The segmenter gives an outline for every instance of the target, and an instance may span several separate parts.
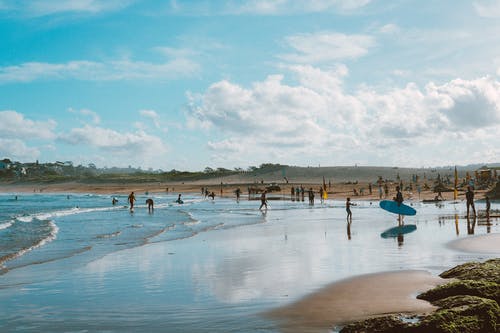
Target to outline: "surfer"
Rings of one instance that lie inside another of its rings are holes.
[[[150,213],[154,211],[154,204],[153,199],[149,198],[146,201],[147,206],[148,204],[148,212]]]
[[[400,187],[398,186],[396,186],[396,197],[394,199],[398,204],[399,207],[403,202],[404,201],[403,196],[400,190]]]
[[[128,201],[130,205],[130,211],[133,211],[134,203],[134,201],[136,201],[135,195],[133,191],[132,191],[128,197]]]
[[[474,193],[471,188],[470,186],[467,187],[467,191],[465,194],[466,198],[467,212],[467,217],[469,217],[469,210],[471,207],[474,213],[474,217],[476,216],[476,212],[474,204]]]
[[[266,210],[268,209],[267,204],[266,191],[263,191],[261,195],[261,206],[260,204],[259,210],[261,210],[264,205]]]
[[[117,197],[113,197],[112,200],[112,205],[116,205],[116,204],[118,201],[119,200],[115,198]]]
[[[207,196],[210,197],[213,201],[215,197],[215,194],[213,191]]]

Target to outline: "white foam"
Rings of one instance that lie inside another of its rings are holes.
[[[6,222],[8,223],[4,223],[0,224],[0,230],[6,229],[10,227],[11,225],[12,227],[13,222]]]
[[[47,220],[55,218],[78,214],[94,212],[116,210],[120,207],[107,207],[85,208],[81,208],[75,207],[70,209],[47,212],[28,215],[24,216],[19,216],[15,218],[19,221],[28,223],[33,221],[33,219],[43,220]]]
[[[49,221],[49,225],[51,229],[48,236],[40,240],[31,246],[20,250],[16,253],[13,254],[1,262],[0,261],[0,265],[1,265],[7,261],[12,260],[21,256],[37,248],[41,247],[50,242],[51,242],[57,238],[57,234],[59,230],[58,226],[52,221]]]

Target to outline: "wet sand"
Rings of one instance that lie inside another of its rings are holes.
[[[466,252],[483,253],[493,253],[500,254],[500,234],[496,233],[491,234],[483,235],[478,236],[470,237],[453,241],[448,244],[451,248],[462,251]]]
[[[415,298],[417,294],[430,289],[447,281],[425,271],[415,270],[377,273],[359,276],[334,283],[290,305],[271,311],[265,315],[281,320],[284,332],[314,332],[351,322],[390,313],[426,313],[436,309],[430,303]]]

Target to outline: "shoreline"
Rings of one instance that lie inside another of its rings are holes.
[[[39,183],[10,184],[0,183],[0,193],[13,194],[20,193],[68,194],[75,193],[121,195],[128,195],[132,190],[138,194],[175,194],[180,193],[201,194],[201,188],[207,188],[215,193],[217,197],[221,197],[228,198],[235,198],[235,189],[240,188],[243,197],[247,197],[247,188],[251,186],[264,188],[266,184],[242,182],[224,183],[223,185],[212,182],[204,182],[194,181],[192,182],[170,183],[100,183],[89,183],[69,182],[49,184]],[[395,192],[392,185],[388,196],[383,195],[380,200],[377,187],[373,187],[372,194],[368,194],[368,183],[351,184],[339,183],[333,183],[328,192],[328,199],[345,200],[348,196],[354,201],[366,201],[391,200]],[[267,193],[269,197],[279,197],[284,200],[290,200],[290,193],[291,187],[302,185],[306,191],[306,198],[308,188],[313,188],[315,195],[315,200],[319,202],[319,189],[323,183],[311,182],[279,184],[281,191]],[[434,199],[436,195],[432,190],[424,190],[419,194],[404,190],[403,195],[406,201],[420,202]],[[453,201],[453,192],[442,192],[444,201]],[[476,200],[483,200],[487,190],[477,190],[476,195]],[[465,200],[464,194],[460,192],[457,201]],[[360,194],[360,189],[364,189],[365,194]],[[359,194],[353,193],[355,188]]]
[[[415,298],[416,294],[427,291],[448,281],[423,270],[403,270],[399,271],[380,272],[355,276],[333,283],[289,305],[265,313],[269,318],[280,319],[284,332],[305,332],[308,328],[313,330],[322,329],[345,325],[351,322],[382,316],[391,313],[403,313],[413,315],[429,313],[437,308],[428,302]]]
[[[500,233],[493,233],[491,234],[481,235],[475,236],[454,240],[448,243],[447,246],[455,250],[472,253],[496,254],[500,254]]]

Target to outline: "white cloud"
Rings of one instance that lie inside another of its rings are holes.
[[[10,110],[0,111],[0,138],[11,139],[22,139],[26,140],[31,139],[51,139],[55,138],[54,130],[57,124],[54,120],[40,121],[35,121],[25,118],[23,114]]]
[[[4,9],[14,11],[28,16],[35,17],[58,14],[69,13],[81,13],[94,14],[111,11],[121,10],[131,5],[136,0],[73,0],[69,1],[53,0],[22,0],[20,1],[13,1],[8,4],[4,4]],[[0,9],[2,9],[2,4],[0,1]]]
[[[96,148],[110,154],[110,159],[114,158],[122,164],[126,158],[132,161],[140,160],[140,165],[155,165],[159,158],[168,151],[168,147],[159,137],[147,134],[146,132],[140,130],[134,133],[123,133],[110,129],[94,126],[86,125],[80,128],[74,128],[68,133],[60,135],[59,139],[63,142],[73,145],[77,145],[86,146],[90,148]]]
[[[284,54],[279,57],[293,63],[305,63],[312,64],[334,62],[345,59],[355,59],[367,54],[369,49],[375,45],[375,41],[373,37],[366,35],[349,35],[333,32],[316,32],[318,33],[293,35],[286,38],[288,45],[295,49],[296,53]]]
[[[500,18],[500,1],[496,0],[484,0],[480,1],[475,1],[473,4],[475,10],[478,15],[482,17],[491,18]]]
[[[25,82],[29,82],[37,80],[62,80],[73,79],[87,81],[108,81],[131,80],[169,80],[191,76],[197,73],[200,69],[200,65],[188,59],[179,58],[161,63],[151,63],[139,61],[124,60],[105,62],[81,61],[71,61],[64,63],[29,62],[11,66],[0,67],[0,83]]]
[[[219,141],[211,140],[208,145],[215,159],[222,162],[228,159],[263,161],[276,160],[304,164],[303,159],[320,158],[333,164],[359,162],[388,164],[421,165],[423,159],[448,164],[453,157],[462,162],[470,156],[453,155],[452,147],[461,141],[473,145],[481,145],[474,149],[490,156],[496,151],[484,143],[493,138],[483,133],[497,133],[500,129],[500,83],[491,77],[485,77],[472,80],[457,79],[441,85],[429,83],[422,89],[412,82],[401,88],[395,88],[381,92],[367,86],[362,87],[353,93],[347,93],[342,86],[342,79],[347,73],[347,69],[342,67],[327,72],[311,66],[296,65],[288,67],[298,78],[299,85],[292,86],[283,83],[283,75],[273,75],[260,82],[255,82],[249,89],[227,81],[222,81],[212,84],[203,95],[190,96],[190,122],[218,133]],[[410,147],[413,152],[410,156],[402,147]]]
[[[72,113],[79,114],[86,116],[91,118],[93,123],[95,124],[99,124],[101,120],[99,115],[95,112],[91,110],[87,109],[75,110],[71,108],[69,108],[68,111]]]
[[[159,115],[153,110],[140,110],[139,112],[142,117],[148,118],[152,120],[156,128],[160,128],[161,124],[160,126]]]
[[[365,6],[371,2],[371,0],[311,0],[307,1],[297,0],[248,0],[236,5],[232,3],[227,4],[225,9],[223,9],[225,13],[240,14],[276,15],[283,15],[298,13],[311,13],[322,12],[330,10],[336,11],[342,13],[349,12]]]
[[[30,160],[32,161],[36,159],[40,156],[40,151],[36,148],[26,146],[25,142],[19,139],[8,139],[0,137],[0,156],[8,157],[16,161],[23,160]]]
[[[378,31],[384,34],[394,34],[399,32],[400,30],[399,26],[391,23],[392,24],[388,24],[381,26]]]

